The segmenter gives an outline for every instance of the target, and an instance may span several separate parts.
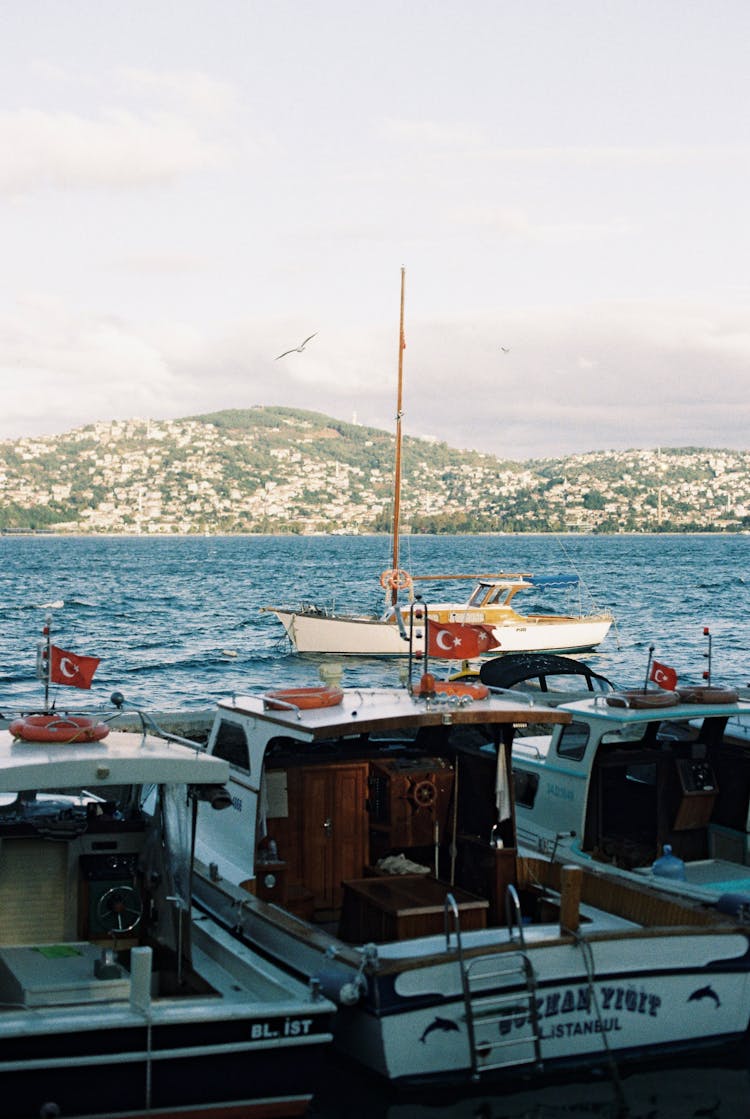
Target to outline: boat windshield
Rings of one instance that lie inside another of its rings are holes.
[[[481,583],[476,586],[469,599],[467,605],[470,607],[477,607],[502,604],[506,602],[510,596],[512,589],[507,583],[495,584]]]

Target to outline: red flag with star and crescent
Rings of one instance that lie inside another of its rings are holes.
[[[650,679],[660,687],[667,690],[674,690],[677,684],[678,677],[675,669],[671,667],[654,660],[652,664],[650,675]]]
[[[51,644],[49,652],[49,679],[52,683],[84,689],[90,689],[95,671],[100,663],[100,659],[95,657],[78,655],[55,646]]]
[[[471,659],[499,646],[491,626],[457,623],[429,623],[427,654],[433,658]]]

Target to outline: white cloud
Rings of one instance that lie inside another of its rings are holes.
[[[180,175],[221,166],[227,154],[211,139],[202,136],[189,121],[165,114],[142,116],[124,110],[105,110],[97,117],[85,117],[64,111],[54,112],[32,109],[0,112],[0,150],[13,153],[13,158],[0,161],[0,194],[21,194],[45,188],[107,188],[124,189],[169,181]]]
[[[204,115],[216,120],[236,112],[240,106],[236,88],[230,83],[216,79],[205,73],[198,71],[153,71],[135,68],[121,67],[116,73],[122,84],[132,92],[145,95],[149,102],[155,97],[172,103],[175,108],[188,115]]]
[[[453,446],[483,450],[510,459],[549,457],[586,450],[661,445],[746,446],[750,409],[745,390],[745,371],[750,360],[750,315],[745,307],[627,302],[560,308],[532,308],[507,314],[503,326],[511,352],[500,352],[495,316],[477,315],[437,321],[421,317],[410,323],[405,356],[405,434],[435,437]],[[5,387],[0,436],[64,430],[93,420],[142,416],[158,419],[257,404],[296,406],[347,419],[355,410],[362,424],[393,429],[397,359],[391,323],[355,333],[345,326],[327,326],[302,353],[276,360],[276,353],[302,339],[297,321],[258,319],[209,335],[199,325],[165,320],[148,328],[119,318],[81,314],[53,301],[27,304],[0,323],[0,371]],[[46,402],[41,427],[37,400]],[[687,387],[704,384],[702,394]]]

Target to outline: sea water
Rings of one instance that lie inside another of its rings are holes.
[[[202,708],[227,694],[318,682],[319,660],[294,655],[279,621],[260,607],[314,603],[322,607],[378,614],[385,605],[378,574],[391,565],[389,539],[377,536],[95,537],[1,536],[0,549],[0,709],[39,705],[40,686],[35,677],[36,647],[49,616],[52,642],[68,650],[101,658],[90,699],[106,701],[112,690],[121,690],[129,701],[151,709]],[[643,686],[651,646],[656,659],[675,668],[682,683],[699,682],[709,667],[709,628],[712,683],[744,684],[750,680],[750,535],[632,535],[598,536],[482,535],[406,537],[401,546],[400,566],[421,574],[516,571],[536,574],[573,573],[581,578],[580,596],[552,590],[519,593],[514,602],[521,613],[610,610],[616,621],[601,648],[584,659],[623,688]],[[344,659],[344,685],[398,683],[398,661]],[[447,584],[423,583],[425,601],[468,593],[471,583]]]
[[[35,675],[37,646],[48,623],[52,642],[67,650],[101,658],[90,694],[59,687],[53,696],[58,706],[106,707],[112,690],[120,690],[129,702],[148,711],[207,708],[222,696],[317,682],[321,658],[294,656],[279,621],[260,607],[310,603],[337,609],[379,613],[385,601],[377,576],[392,564],[389,540],[379,536],[101,537],[1,536],[0,551],[0,713],[39,708],[44,688]],[[682,683],[699,683],[709,667],[714,684],[747,685],[750,680],[750,535],[585,536],[507,535],[405,537],[398,566],[421,574],[516,571],[537,574],[576,573],[583,582],[580,600],[555,592],[529,592],[515,599],[520,612],[611,610],[616,621],[600,649],[583,659],[623,688],[643,686],[650,654],[675,669]],[[602,1064],[573,1080],[545,1086],[533,1074],[509,1090],[446,1092],[417,1099],[394,1099],[383,1088],[333,1059],[312,1109],[319,1119],[553,1119],[698,1119],[743,1119],[750,1116],[750,1078],[746,1053],[733,1051],[730,1057],[693,1057],[674,1066],[616,1068],[602,1055]],[[399,684],[399,662],[343,658],[344,685]],[[425,600],[444,598],[449,585],[426,583]]]

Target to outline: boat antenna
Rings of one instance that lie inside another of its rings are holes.
[[[401,266],[400,317],[398,356],[398,370],[396,424],[395,468],[394,473],[394,499],[392,532],[393,540],[392,569],[395,574],[399,569],[400,503],[402,426],[403,408],[403,354],[405,347],[404,321],[405,285],[405,267]],[[395,606],[398,601],[398,586],[393,584],[391,592],[391,603]],[[397,584],[396,578],[392,581]]]

